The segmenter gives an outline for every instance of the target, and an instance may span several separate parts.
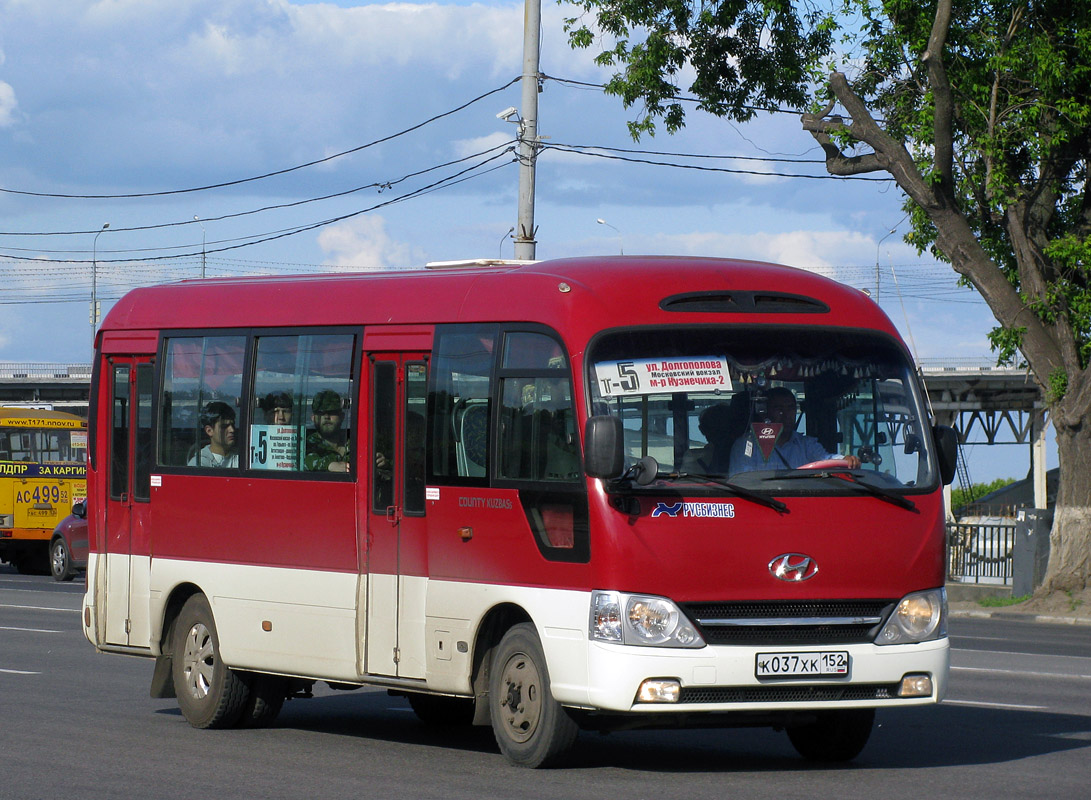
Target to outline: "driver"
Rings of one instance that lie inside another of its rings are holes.
[[[730,470],[732,474],[741,472],[772,469],[795,469],[812,462],[831,459],[845,460],[849,469],[859,468],[861,463],[859,457],[827,452],[824,446],[815,438],[799,433],[795,430],[797,404],[793,392],[785,387],[775,387],[769,390],[767,397],[768,421],[781,424],[781,429],[769,458],[765,459],[753,435],[749,434],[736,440],[731,450],[730,461]]]

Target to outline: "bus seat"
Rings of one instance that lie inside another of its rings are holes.
[[[488,402],[485,398],[469,398],[461,401],[456,407],[454,416],[456,435],[456,452],[458,472],[459,476],[471,476],[478,477],[486,475],[487,453]]]

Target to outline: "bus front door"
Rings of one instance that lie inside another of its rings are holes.
[[[106,563],[100,577],[105,583],[98,595],[105,603],[105,640],[107,644],[147,646],[150,633],[147,609],[149,552],[147,526],[152,438],[153,363],[150,357],[113,357],[108,360],[111,378],[110,401],[108,488],[105,537],[102,543]]]
[[[367,614],[365,644],[367,673],[414,679],[425,677],[425,605],[427,585],[427,548],[425,518],[425,417],[428,362],[422,353],[370,353],[368,358],[370,369],[370,445],[360,472],[369,476],[366,547],[367,583]]]

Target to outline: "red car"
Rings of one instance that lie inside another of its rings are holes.
[[[49,559],[51,573],[55,581],[69,581],[79,572],[86,568],[88,553],[88,524],[86,518],[86,506],[84,502],[78,502],[73,506],[72,513],[60,522],[54,530],[49,547]]]

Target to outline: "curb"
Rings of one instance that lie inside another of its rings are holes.
[[[1084,625],[1091,626],[1091,618],[1074,616],[1036,615],[1005,611],[952,610],[951,610],[948,615],[952,617],[975,618],[982,619],[989,618],[1010,621],[1019,621],[1049,624]]]

